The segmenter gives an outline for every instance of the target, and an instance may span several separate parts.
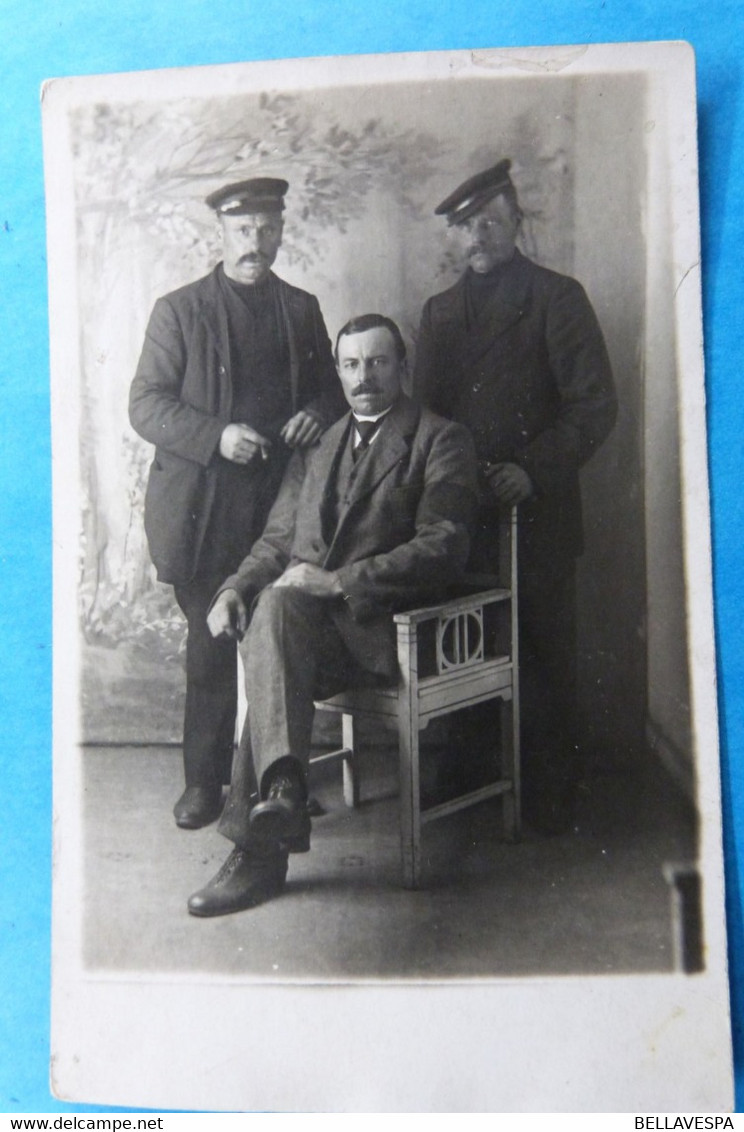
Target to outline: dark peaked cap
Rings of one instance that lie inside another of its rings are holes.
[[[467,219],[478,211],[486,202],[505,190],[514,187],[509,175],[511,160],[506,158],[487,170],[475,175],[464,182],[435,209],[435,215],[446,215],[448,224],[452,225]]]
[[[289,187],[288,182],[282,179],[272,178],[256,178],[221,187],[206,198],[206,204],[221,215],[243,215],[262,212],[269,213],[281,213],[284,208],[283,198]]]

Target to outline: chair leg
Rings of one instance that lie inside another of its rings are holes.
[[[512,788],[503,795],[503,813],[504,837],[507,842],[519,841],[521,820],[519,794],[519,724],[515,712],[514,700],[501,700],[500,708],[502,751],[502,778],[511,780]]]
[[[357,808],[360,802],[360,788],[358,770],[356,762],[356,752],[353,714],[347,713],[342,713],[342,747],[349,753],[344,755],[343,762],[343,790],[345,803],[348,807]]]
[[[419,737],[418,722],[409,707],[408,711],[401,710],[399,730],[400,792],[400,823],[403,887],[410,889],[419,888],[421,869],[420,786],[419,759]]]

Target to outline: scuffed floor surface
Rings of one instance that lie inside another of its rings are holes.
[[[253,910],[207,921],[187,915],[186,898],[212,877],[232,847],[213,827],[194,832],[178,830],[170,811],[181,790],[181,759],[177,748],[85,748],[83,817],[85,829],[84,961],[87,967],[113,973],[125,971],[242,976],[264,980],[357,980],[383,978],[460,978],[662,972],[672,969],[670,895],[661,871],[664,862],[690,859],[693,844],[691,816],[662,781],[596,780],[585,794],[575,831],[559,838],[540,838],[526,829],[519,845],[501,841],[500,803],[492,801],[424,827],[423,887],[414,893],[400,888],[395,761],[376,751],[363,780],[361,808],[352,812],[343,805],[338,768],[315,770],[312,789],[327,813],[314,820],[312,852],[291,857],[287,887],[282,897]]]

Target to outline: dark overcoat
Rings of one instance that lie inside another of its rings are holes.
[[[340,500],[336,527],[330,535],[327,511],[335,499],[336,470],[349,435],[350,414],[328,428],[317,447],[293,455],[264,531],[234,575],[227,579],[221,589],[236,589],[248,604],[289,566],[305,561],[337,573],[345,598],[329,602],[329,610],[347,647],[364,669],[391,677],[397,670],[391,613],[437,599],[446,587],[460,580],[469,554],[469,532],[477,504],[477,470],[471,437],[464,427],[445,420],[401,397],[380,426],[379,434],[357,466],[345,497]]]
[[[157,300],[151,314],[137,371],[130,392],[129,411],[132,425],[143,438],[156,446],[145,498],[145,526],[151,555],[160,580],[177,584],[190,582],[198,572],[205,536],[219,541],[222,533],[210,526],[218,477],[220,436],[231,419],[233,389],[231,377],[227,317],[217,275],[219,266],[207,276]],[[270,280],[283,319],[289,350],[289,378],[293,413],[303,407],[315,411],[325,426],[340,415],[344,408],[327,332],[316,297],[285,282],[271,273]],[[258,532],[248,534],[247,549]],[[220,509],[227,520],[230,512]]]
[[[541,267],[516,251],[512,261],[501,269],[498,281],[476,323],[468,326],[466,275],[451,288],[430,298],[424,306],[417,343],[414,383],[414,397],[443,415],[465,424],[473,434],[481,475],[489,463],[513,462],[527,471],[535,490],[534,498],[519,507],[521,567],[559,569],[581,553],[583,540],[578,470],[610,433],[618,409],[605,342],[594,311],[578,281]]]

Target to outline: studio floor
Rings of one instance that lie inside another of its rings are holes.
[[[247,912],[209,920],[192,918],[185,909],[188,896],[212,877],[232,847],[212,826],[195,832],[177,829],[170,811],[181,790],[181,752],[175,747],[90,747],[84,748],[84,963],[92,971],[223,975],[265,980],[465,979],[671,971],[673,964],[671,899],[663,873],[664,863],[690,860],[695,850],[692,810],[653,763],[631,773],[594,777],[585,783],[575,829],[561,837],[543,838],[526,829],[517,845],[502,841],[499,801],[487,802],[424,827],[423,886],[415,893],[401,888],[394,758],[382,747],[372,753],[363,776],[362,805],[355,812],[344,807],[337,767],[315,768],[311,788],[325,813],[314,820],[312,852],[291,857],[286,889],[280,898]]]

